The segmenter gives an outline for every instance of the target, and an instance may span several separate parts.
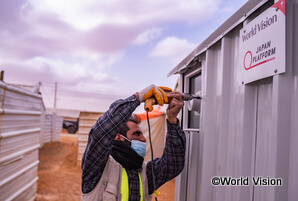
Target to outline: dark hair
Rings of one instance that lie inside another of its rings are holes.
[[[129,118],[128,122],[129,121],[130,121],[136,124],[139,124],[141,122],[141,118],[138,116],[134,114]],[[120,129],[119,133],[124,136],[126,137],[127,136],[127,132],[129,129],[126,123],[125,126],[121,128]]]

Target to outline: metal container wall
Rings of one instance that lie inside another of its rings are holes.
[[[44,143],[47,143],[52,142],[52,115],[50,114],[46,114],[45,117],[44,135],[43,137]]]
[[[0,128],[0,200],[34,200],[37,187],[37,170],[39,161],[38,158],[38,149],[40,146],[41,124],[41,116],[43,108],[41,95],[36,94],[16,87],[9,86],[0,81],[0,99],[1,103]]]
[[[91,128],[96,122],[99,117],[103,115],[103,113],[89,112],[80,112],[79,121],[79,125],[78,144],[77,165],[77,166],[81,166],[81,162],[83,154],[87,145],[88,137],[89,132]]]
[[[176,67],[169,74],[180,73],[181,90],[189,93],[191,86],[188,77],[196,73],[201,74],[202,79],[200,127],[196,129],[188,128],[188,108],[184,107],[183,118],[183,127],[186,131],[187,137],[187,150],[186,165],[182,173],[176,180],[175,200],[220,201],[224,200],[235,201],[261,201],[297,200],[298,196],[298,159],[297,155],[298,151],[298,71],[298,2],[286,0],[286,73],[276,75],[247,84],[241,85],[241,74],[239,68],[239,44],[240,30],[245,23],[249,22],[272,5],[275,1],[249,1],[204,41]],[[247,177],[251,180],[249,186],[215,186],[211,184],[211,180],[214,176],[236,178]],[[258,176],[282,179],[282,186],[261,186],[253,185],[251,179]],[[193,64],[198,57],[200,62]]]
[[[43,108],[42,113],[40,117],[41,126],[40,139],[40,147],[43,147],[44,143],[45,126],[45,122],[46,120],[45,115],[46,111],[45,113],[46,110],[44,105],[43,103]]]
[[[61,135],[63,124],[63,117],[59,116],[56,115],[58,114],[53,114],[52,127],[52,142],[59,141],[61,140]]]
[[[56,114],[46,114],[45,117],[44,129],[43,133],[43,139],[44,143],[49,143],[57,141],[60,141],[63,124],[63,117],[57,116],[54,115]]]

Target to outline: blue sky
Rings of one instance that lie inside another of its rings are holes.
[[[113,100],[124,98],[144,88],[150,84],[162,85],[174,88],[178,76],[167,77],[167,73],[172,70],[175,66],[219,26],[246,2],[245,0],[191,0],[187,1],[177,0],[144,1],[132,0],[84,0],[12,0],[10,1],[1,1],[0,6],[0,69],[5,71],[5,82],[27,85],[34,85],[40,81],[42,85],[41,89],[46,107],[53,107],[55,81],[58,83],[58,95],[57,108],[63,108],[94,111],[105,111]]]

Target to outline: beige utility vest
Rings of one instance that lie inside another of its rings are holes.
[[[81,197],[81,201],[121,201],[121,192],[120,194],[121,183],[122,167],[117,161],[116,162],[112,156],[109,156],[109,158],[102,175],[98,183],[94,189],[90,192],[86,194],[85,195],[82,191]],[[143,170],[141,171],[141,175],[143,187],[143,196],[144,201],[151,201],[151,197],[148,193],[148,182],[146,174],[146,165],[147,164],[143,163]]]

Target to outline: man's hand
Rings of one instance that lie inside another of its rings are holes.
[[[156,86],[152,84],[141,91],[139,92],[137,92],[137,96],[141,103],[147,100],[148,98],[155,97],[156,100],[158,104],[162,106],[164,103],[168,103],[168,98],[166,94],[165,95],[165,91],[173,91],[170,88],[166,87],[156,87]]]
[[[166,113],[167,113],[167,117],[169,122],[175,124],[177,123],[177,116],[181,109],[184,105],[184,102],[182,97],[182,93],[175,91],[172,92],[167,94],[169,100],[169,104]]]

